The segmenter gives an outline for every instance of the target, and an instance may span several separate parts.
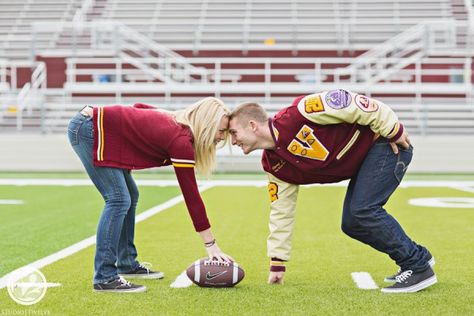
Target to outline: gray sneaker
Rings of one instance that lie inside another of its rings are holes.
[[[102,283],[94,284],[93,289],[94,292],[104,292],[125,293],[137,293],[146,291],[146,287],[142,285],[133,284],[125,280],[124,278],[120,277],[121,278],[111,281]]]
[[[400,268],[397,273],[391,276],[385,278],[384,281],[384,282],[391,283],[396,282],[396,277],[400,275],[402,272],[402,270]],[[434,266],[436,262],[434,257],[432,255],[431,258],[428,262],[431,268],[432,267]]]
[[[149,268],[151,268],[151,264],[149,263],[143,262],[145,263],[140,263],[135,270],[126,273],[120,274],[119,275],[125,278],[130,279],[161,279],[164,277],[164,273],[159,271],[153,271]]]
[[[436,283],[437,279],[435,274],[430,266],[428,269],[424,271],[419,273],[415,273],[411,270],[402,271],[396,278],[396,283],[388,287],[382,288],[381,292],[388,293],[410,293],[419,291],[428,287]]]

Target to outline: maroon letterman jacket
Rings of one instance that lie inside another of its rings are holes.
[[[286,182],[294,184],[331,183],[350,178],[356,174],[361,164],[374,142],[376,135],[370,127],[354,123],[341,122],[330,124],[318,124],[304,116],[298,106],[301,102],[304,109],[304,102],[311,103],[311,96],[303,96],[296,99],[291,106],[283,109],[269,120],[269,125],[276,147],[271,150],[263,150],[262,165],[265,171]],[[329,108],[326,102],[320,101],[320,108],[306,106],[308,112],[322,112]],[[397,124],[397,131],[392,138],[398,138],[403,131],[403,126]],[[344,107],[351,106],[357,108],[351,98]]]
[[[292,238],[295,219],[297,198],[300,184],[337,182],[354,176],[377,137],[383,137],[392,142],[397,140],[402,134],[404,128],[393,111],[386,105],[378,100],[342,89],[338,89],[309,95],[297,98],[291,106],[283,109],[268,122],[276,147],[271,150],[264,150],[262,158],[263,167],[268,174],[268,190],[270,198],[269,235],[267,241],[267,255],[272,259],[272,271],[284,271],[282,261],[289,260],[292,246]]]

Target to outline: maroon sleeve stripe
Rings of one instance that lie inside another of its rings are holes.
[[[286,271],[286,267],[284,266],[270,266],[270,271],[273,272],[284,272]]]

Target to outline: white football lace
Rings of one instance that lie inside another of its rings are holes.
[[[222,263],[216,260],[206,260],[204,263],[204,265],[211,265],[224,266],[228,266],[231,265],[227,262],[222,262]]]
[[[404,282],[407,279],[413,274],[413,271],[411,270],[406,270],[408,271],[404,271],[399,275],[395,277],[397,282],[400,283]]]
[[[119,281],[122,285],[129,286],[130,288],[131,284],[131,283],[123,278],[124,277],[119,277]]]
[[[143,262],[139,264],[139,266],[147,270],[147,273],[149,273],[151,269],[152,265],[151,263],[147,262]]]

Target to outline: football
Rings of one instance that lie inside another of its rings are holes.
[[[218,288],[223,287],[232,287],[239,283],[243,279],[245,274],[243,269],[236,262],[224,263],[219,263],[218,261],[207,258],[203,258],[196,261],[186,269],[186,273],[189,279],[197,285],[201,287],[214,287]]]

